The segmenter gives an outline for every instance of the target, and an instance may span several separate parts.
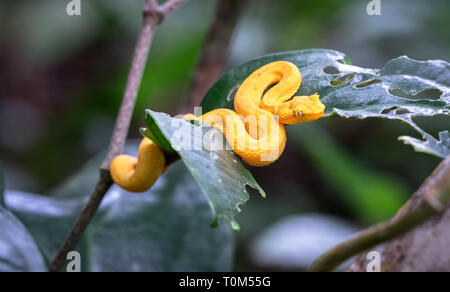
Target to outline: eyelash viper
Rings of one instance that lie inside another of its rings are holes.
[[[311,96],[293,96],[300,87],[302,79],[299,69],[292,63],[284,61],[276,61],[261,67],[248,76],[237,91],[234,102],[235,111],[228,109],[217,109],[198,117],[191,114],[184,115],[184,119],[197,119],[217,128],[222,132],[235,153],[241,157],[248,164],[254,166],[266,166],[279,158],[284,150],[287,138],[284,125],[313,121],[319,119],[323,114],[325,107],[321,102],[317,93]],[[133,192],[142,192],[148,190],[165,170],[165,157],[161,149],[149,139],[144,138],[140,145],[137,158],[129,155],[119,155],[112,161],[110,169],[113,181],[124,189]]]

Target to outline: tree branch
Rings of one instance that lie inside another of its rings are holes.
[[[170,14],[185,2],[185,0],[168,0],[170,1],[166,1],[159,9],[159,10],[162,14],[164,17]]]
[[[450,157],[449,155],[427,179],[408,202],[391,221],[379,224],[363,231],[352,238],[338,245],[325,253],[316,260],[309,269],[313,272],[328,271],[332,270],[351,257],[384,242],[391,240],[413,229],[429,220],[433,215],[440,214],[445,208],[450,200]]]
[[[94,191],[85,207],[70,233],[65,240],[49,268],[50,272],[57,272],[61,270],[65,263],[67,254],[71,251],[75,249],[84,232],[95,215],[105,195],[113,183],[109,169],[111,162],[115,157],[123,152],[136,100],[152,42],[156,26],[170,13],[187,0],[171,0],[166,2],[162,7],[158,7],[156,0],[145,0],[143,23],[139,38],[136,46],[132,63],[126,87],[121,105],[106,158],[102,164],[100,170],[100,177]]]
[[[194,74],[186,101],[180,112],[192,112],[193,107],[199,106],[203,98],[209,89],[220,76],[227,61],[231,40],[240,17],[245,5],[245,1],[239,0],[220,0],[216,12],[215,16],[208,32],[198,64]]]
[[[122,153],[125,145],[128,131],[138,92],[151,45],[157,20],[156,14],[146,14],[144,20],[140,36],[136,47],[132,64],[122,102],[116,122],[109,148],[107,156],[101,167],[104,170],[109,170],[111,162],[116,156]],[[144,10],[148,12],[153,10]]]

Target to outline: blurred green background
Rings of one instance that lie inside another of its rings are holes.
[[[54,0],[30,0],[14,1],[0,0],[0,158],[3,164],[7,188],[45,194],[107,147],[124,88],[136,39],[140,28],[143,0],[82,0],[83,16],[70,18],[65,12],[68,1]],[[397,141],[399,135],[418,136],[410,128],[395,121],[375,120],[349,120],[333,118],[308,125],[290,127],[288,146],[282,158],[272,166],[250,170],[269,197],[265,201],[254,195],[239,216],[242,231],[237,234],[238,250],[235,263],[235,270],[281,270],[302,269],[312,260],[305,255],[305,250],[314,256],[326,236],[340,238],[355,230],[391,217],[439,163],[439,159],[419,153]],[[402,55],[418,59],[450,59],[450,8],[447,0],[382,0],[381,16],[368,16],[365,10],[369,0],[249,0],[231,43],[228,68],[267,53],[310,48],[327,48],[345,52],[355,65],[380,68],[390,59]],[[168,17],[156,33],[138,100],[129,138],[140,138],[138,128],[144,126],[144,108],[176,114],[186,98],[188,86],[217,2],[212,0],[192,0]],[[434,135],[449,128],[450,117],[443,116],[416,120],[420,125]]]

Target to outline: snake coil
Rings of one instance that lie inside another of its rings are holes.
[[[287,139],[284,125],[301,123],[317,120],[323,115],[325,107],[321,102],[317,93],[311,96],[294,96],[301,84],[301,74],[296,65],[285,61],[276,61],[261,67],[248,76],[239,88],[234,99],[235,112],[229,109],[217,109],[209,112],[199,117],[195,117],[191,114],[185,115],[185,119],[197,119],[219,129],[223,134],[235,153],[241,157],[247,164],[254,166],[264,166],[272,163],[280,157],[285,147]],[[166,168],[164,154],[155,143],[145,137],[141,143],[138,153],[138,158],[127,155],[119,155],[112,161],[110,169],[114,182],[124,189],[133,192],[142,192],[150,189]]]

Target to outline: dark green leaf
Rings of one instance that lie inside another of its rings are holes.
[[[291,62],[297,65],[300,69],[303,81],[299,91],[299,95],[310,95],[316,92],[320,92],[324,86],[330,87],[329,82],[337,77],[337,75],[330,76],[324,72],[324,68],[336,66],[345,61],[349,62],[345,55],[339,52],[330,50],[316,49],[318,50],[303,50],[266,55],[231,69],[220,78],[207,93],[202,103],[202,111],[207,112],[217,108],[229,108],[233,109],[234,96],[241,83],[253,72],[266,64],[276,61],[282,60]]]
[[[164,135],[158,126],[158,125],[155,121],[155,120],[150,117],[147,117],[149,114],[147,111],[146,115],[146,122],[147,128],[143,129],[141,129],[141,133],[145,136],[153,141],[158,147],[162,149],[167,153],[171,154],[175,152],[170,143]]]
[[[404,56],[392,60],[381,70],[363,68],[351,65],[348,59],[344,54],[330,50],[314,49],[281,53],[264,56],[232,69],[225,74],[208,92],[202,104],[204,112],[221,107],[232,108],[235,91],[247,76],[255,70],[268,63],[279,60],[284,60],[292,62],[298,66],[302,72],[303,82],[297,95],[310,95],[316,92],[320,94],[322,102],[326,105],[325,117],[335,116],[363,118],[374,117],[399,120],[410,125],[421,134],[426,143],[427,152],[440,157],[445,157],[450,154],[450,149],[447,143],[438,141],[415,124],[413,118],[420,116],[433,116],[441,114],[450,114],[450,64],[444,61],[437,60],[427,61],[417,61]]]
[[[125,192],[118,187],[114,187],[102,207],[102,211],[87,234],[91,239],[92,270],[139,271],[230,271],[233,251],[233,235],[228,225],[223,225],[218,228],[211,228],[208,223],[211,219],[211,215],[207,201],[185,167],[182,162],[176,162],[149,192],[137,195]]]
[[[81,212],[83,205],[88,201],[85,199],[59,199],[16,191],[7,190],[5,194],[5,202],[7,207],[27,228],[33,237],[42,252],[47,263],[50,263],[73,225],[77,217]]]
[[[26,229],[21,222],[8,211],[1,206],[0,207],[0,272],[39,272],[46,271],[46,266],[42,255],[33,238]]]
[[[172,148],[178,153],[197,182],[208,200],[214,215],[213,225],[217,224],[220,217],[224,218],[230,222],[233,229],[239,229],[239,226],[234,219],[235,215],[240,212],[240,207],[250,198],[245,186],[249,186],[258,190],[263,197],[266,195],[256,182],[251,174],[245,168],[234,153],[230,150],[216,150],[218,143],[225,147],[225,145],[222,133],[218,130],[203,124],[200,126],[196,126],[189,122],[181,119],[172,118],[166,114],[154,112],[147,110],[147,123],[156,123],[167,141],[171,141]]]
[[[233,234],[227,224],[214,229],[207,223],[212,219],[208,204],[194,180],[182,163],[176,163],[167,170],[150,191],[140,194],[128,193],[115,186],[108,192],[96,216],[86,232],[78,248],[81,255],[82,271],[230,271],[233,249]],[[73,199],[60,199],[8,191],[6,195],[7,206],[21,219],[33,235],[48,261],[52,259],[86,202],[87,198]],[[80,195],[70,186],[70,192],[75,198]],[[127,153],[136,155],[137,147],[133,147],[133,151]]]

